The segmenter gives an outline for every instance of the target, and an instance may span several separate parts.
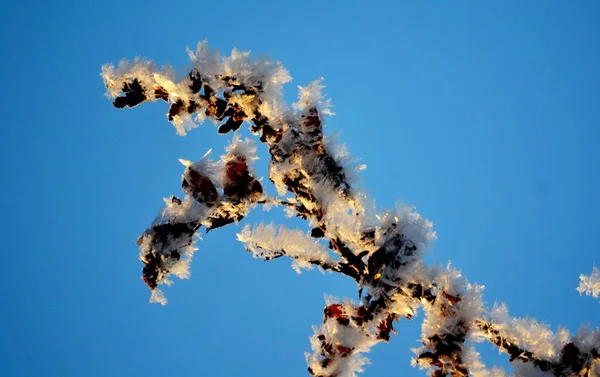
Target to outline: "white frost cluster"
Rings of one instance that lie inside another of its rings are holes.
[[[583,324],[579,329],[577,333],[573,339],[573,343],[583,352],[588,353],[593,349],[600,349],[600,328],[591,329],[587,324]]]
[[[168,302],[168,301],[164,295],[164,294],[161,289],[155,288],[157,289],[152,290],[150,301],[150,303],[156,303],[160,304],[164,307]]]
[[[343,377],[356,377],[358,373],[362,373],[365,365],[369,364],[369,359],[363,354],[369,352],[372,347],[378,342],[375,337],[366,335],[362,330],[354,327],[347,326],[343,326],[333,320],[329,320],[320,327],[314,327],[315,333],[324,334],[331,343],[353,348],[353,352],[348,356],[344,358],[337,357],[327,368],[328,375]],[[314,336],[310,338],[312,353],[305,353],[308,366],[312,368],[316,375],[320,375],[322,369],[318,355],[321,348],[321,342]]]
[[[339,135],[323,135],[323,145],[325,150],[328,151],[338,164],[343,168],[347,178],[351,182],[355,182],[359,180],[359,173],[367,169],[367,164],[359,164],[360,158],[352,155],[346,144],[339,141]]]
[[[261,84],[262,88],[260,109],[262,114],[268,117],[274,126],[284,115],[286,107],[282,97],[282,85],[291,81],[291,77],[289,73],[280,62],[266,59],[253,61],[249,59],[250,52],[233,49],[230,56],[222,58],[218,51],[210,49],[206,40],[198,44],[195,52],[189,49],[187,51],[195,70],[216,90],[225,89],[223,82],[215,78],[224,75],[235,77],[240,82],[247,85],[254,86]]]
[[[116,68],[113,64],[106,64],[102,66],[101,74],[106,88],[106,96],[109,98],[114,98],[120,95],[123,83],[130,79],[137,78],[139,81],[151,83],[158,85],[156,78],[158,68],[154,62],[145,59],[137,58],[132,61],[122,59]],[[154,98],[154,94],[150,91],[151,87],[144,86],[146,97]],[[160,77],[164,81],[173,81],[166,78],[173,70],[168,68],[164,74],[165,78]]]
[[[183,159],[179,159],[180,163],[187,168],[192,169],[204,176],[208,178],[212,181],[214,185],[218,187],[223,168],[223,164],[222,161],[214,161],[207,158],[212,154],[212,149],[209,149],[203,156],[203,157],[196,162],[191,161]],[[188,172],[188,169],[186,169],[181,177],[184,178]]]
[[[170,273],[181,279],[187,279],[190,275],[190,268],[189,268],[193,255],[198,249],[194,244],[188,244],[188,241],[182,237],[181,238],[169,237],[165,246],[161,249],[168,250],[177,250],[180,254],[181,258],[179,260],[169,259],[166,266]],[[140,250],[140,257],[150,252],[153,246],[152,238],[148,235],[144,235],[141,239]],[[163,306],[167,304],[167,300],[163,293],[160,289],[156,288],[152,292],[150,300],[151,303],[159,303]],[[159,284],[165,284],[170,285],[171,281],[165,278]],[[156,253],[160,255],[160,250]]]
[[[172,104],[176,99],[180,99],[187,103],[192,99],[192,93],[189,86],[189,80],[177,80],[174,70],[168,66],[159,69],[154,62],[145,59],[137,58],[132,61],[121,60],[116,68],[111,64],[107,64],[102,67],[101,75],[104,81],[106,88],[106,97],[113,98],[120,96],[123,84],[135,78],[141,83],[145,96],[148,101],[158,101],[155,97],[154,90],[161,87],[167,90]],[[175,127],[178,134],[183,136],[191,129],[197,127],[203,120],[203,116],[197,116],[195,122],[187,112],[183,112],[178,115],[174,116],[172,122]]]
[[[563,346],[569,341],[570,335],[567,329],[561,328],[555,333],[550,330],[546,324],[540,323],[536,319],[522,318],[514,318],[509,316],[506,304],[495,304],[493,308],[488,312],[489,320],[495,329],[501,332],[506,340],[515,345],[532,352],[539,358],[555,361],[559,361],[561,351]]]
[[[485,365],[481,360],[480,355],[472,345],[467,344],[463,347],[462,358],[464,363],[468,366],[469,374],[474,377],[509,377],[506,373],[503,368],[499,368],[495,366],[490,368]]]
[[[356,377],[358,373],[363,373],[365,365],[369,364],[369,360],[364,354],[369,352],[374,345],[380,342],[376,335],[376,329],[371,326],[358,327],[353,320],[346,325],[341,324],[333,318],[327,318],[321,326],[313,326],[314,335],[310,338],[312,353],[304,353],[308,364],[315,376],[323,375],[345,377]],[[322,344],[318,337],[320,335],[324,336],[326,343],[330,344],[335,353],[324,369],[321,363]],[[346,316],[351,316],[355,309],[355,304],[348,300],[345,300],[339,304]],[[374,324],[378,323],[386,317],[387,313],[382,313],[370,322]],[[326,297],[327,306],[341,302],[333,297]],[[344,349],[349,352],[342,356],[339,351]]]
[[[450,334],[460,336],[470,324],[480,317],[483,311],[482,286],[469,284],[462,276],[460,272],[449,264],[444,268],[437,267],[431,270],[432,280],[436,286],[433,293],[437,296],[434,302],[424,302],[423,307],[426,317],[422,325],[422,340],[425,346],[412,350],[418,355],[431,348],[429,339],[436,335]],[[475,354],[471,353],[469,357],[463,360],[469,369],[481,369]],[[461,350],[468,352],[476,352],[463,345]],[[470,332],[464,335],[472,337]],[[475,365],[468,365],[470,360]],[[413,360],[414,364],[418,360]]]
[[[198,202],[188,195],[186,195],[184,199],[181,200],[181,204],[175,203],[169,198],[163,198],[165,205],[153,222],[152,224],[155,225],[167,222],[173,222],[186,223],[206,218],[209,214],[209,210],[205,205]]]
[[[247,250],[253,253],[256,258],[271,259],[278,256],[283,252],[294,260],[292,266],[296,272],[300,273],[302,269],[312,269],[314,264],[310,263],[317,261],[322,264],[333,264],[337,262],[324,247],[304,232],[297,230],[291,230],[282,225],[278,227],[272,224],[259,224],[252,229],[248,224],[237,236],[237,240],[245,244]]]
[[[326,99],[322,91],[326,86],[322,85],[323,78],[319,78],[305,87],[298,85],[299,93],[297,102],[293,103],[292,106],[296,111],[302,112],[313,107],[317,108],[321,114],[334,115],[334,114],[331,110],[332,105],[330,99]]]
[[[595,299],[600,297],[600,270],[595,265],[591,274],[589,275],[583,275],[585,274],[580,275],[580,283],[577,289],[580,294],[592,295]]]
[[[187,51],[194,68],[209,85],[215,90],[225,89],[223,82],[216,77],[225,75],[233,77],[241,83],[250,86],[255,86],[259,84],[262,88],[260,106],[261,113],[271,119],[273,127],[284,118],[286,110],[282,97],[282,85],[292,80],[289,73],[280,62],[266,59],[253,61],[249,59],[250,52],[244,52],[234,49],[229,57],[221,57],[219,53],[209,48],[207,42],[203,41],[199,43],[195,52],[189,49]],[[180,99],[186,104],[195,98],[189,86],[190,82],[188,78],[178,80],[172,68],[167,66],[159,69],[155,63],[145,59],[137,58],[132,61],[121,60],[116,68],[111,64],[103,65],[101,74],[106,88],[106,94],[110,99],[120,96],[123,84],[135,78],[142,84],[147,101],[156,101],[154,90],[161,87],[168,91],[170,103],[174,103]],[[187,112],[183,111],[173,117],[172,121],[179,135],[185,135],[189,130],[198,126],[204,119],[202,112],[197,113],[194,119]],[[244,107],[244,102],[253,99],[238,97],[238,104]]]
[[[433,230],[433,224],[415,211],[414,207],[410,207],[398,205],[394,210],[386,210],[380,215],[376,216],[378,222],[375,228],[375,236],[371,249],[386,248],[388,252],[395,253],[395,259],[404,267],[398,268],[387,266],[381,273],[381,281],[391,285],[396,285],[398,281],[407,281],[423,283],[426,285],[434,278],[432,270],[428,268],[421,262],[421,258],[426,248],[435,240],[436,236]],[[376,286],[369,288],[370,293],[379,296],[381,289]],[[402,246],[398,246],[395,242],[390,242],[399,237],[403,239]]]
[[[424,251],[437,238],[435,231],[433,231],[433,223],[415,211],[414,207],[401,205],[397,205],[394,210],[386,211],[381,215],[377,216],[383,229],[389,228],[392,223],[396,223],[396,233],[400,233],[415,246],[420,251]]]

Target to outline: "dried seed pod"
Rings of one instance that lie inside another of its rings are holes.
[[[158,274],[159,270],[159,264],[158,259],[153,253],[149,253],[143,258],[142,262],[144,263],[143,272],[143,279],[149,288],[153,290],[157,287]]]
[[[219,125],[218,132],[220,134],[226,134],[230,132],[231,131],[237,131],[243,123],[243,119],[240,119],[233,116],[231,116],[225,123],[220,126]]]
[[[192,114],[197,111],[200,107],[200,106],[197,102],[193,101],[190,101],[189,106],[188,104],[187,110],[188,114]]]
[[[263,194],[263,188],[259,181],[250,175],[245,157],[239,156],[234,156],[226,162],[223,180],[223,188],[225,196],[233,202],[238,202],[242,200],[255,200]]]
[[[182,254],[177,250],[171,248],[171,243],[173,239],[184,239],[183,244],[187,246],[191,245],[193,234],[197,231],[199,224],[192,222],[187,223],[164,223],[156,225],[149,229],[139,238],[137,243],[142,244],[145,240],[151,244],[140,257],[141,260],[144,264],[142,278],[151,289],[155,289],[162,277],[169,272],[166,266],[167,260],[179,260]]]
[[[187,168],[182,181],[182,190],[193,197],[198,202],[206,205],[210,207],[214,206],[219,197],[219,195],[215,186],[209,178],[199,173],[192,168]]]
[[[208,224],[206,224],[206,230],[207,234],[210,231],[230,224],[241,220],[245,217],[240,214],[218,214],[208,219]]]
[[[122,89],[124,96],[117,97],[113,102],[113,106],[117,108],[134,107],[144,102],[147,98],[144,92],[144,90],[140,83],[136,78],[131,82],[125,82]]]
[[[203,81],[202,83],[202,78],[200,74],[197,70],[193,69],[189,74],[188,76],[191,82],[189,86],[190,90],[194,93],[198,93],[202,89]]]
[[[322,228],[320,227],[316,227],[311,230],[311,237],[316,238],[321,238],[325,236],[325,234]]]
[[[158,99],[163,99],[164,101],[168,101],[169,95],[166,89],[162,87],[159,87],[154,89],[155,98]]]
[[[174,117],[180,114],[184,107],[185,106],[183,100],[179,99],[171,105],[168,112],[168,117],[169,121],[173,121]]]
[[[222,120],[224,118],[226,111],[227,105],[227,101],[224,100],[219,98],[216,98],[214,106],[215,106],[215,116],[216,116],[218,120]]]

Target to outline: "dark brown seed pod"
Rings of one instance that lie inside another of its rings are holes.
[[[122,89],[124,96],[117,97],[113,102],[113,106],[117,108],[132,107],[136,106],[142,103],[146,100],[146,95],[144,94],[144,90],[140,83],[136,78],[131,82],[125,82]]]

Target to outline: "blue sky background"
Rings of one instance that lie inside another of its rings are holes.
[[[141,55],[182,68],[188,63],[184,48],[204,39],[226,54],[234,47],[282,60],[294,78],[285,95],[292,101],[299,86],[323,75],[337,115],[328,120],[327,133],[335,133],[367,167],[361,185],[385,208],[402,199],[434,222],[439,237],[427,260],[452,261],[471,281],[486,285],[485,301],[505,300],[513,315],[534,317],[575,331],[582,321],[598,327],[600,304],[575,292],[580,273],[590,273],[594,264],[599,265],[600,193],[600,3],[592,1],[333,2],[310,1],[292,2],[36,1],[5,2],[0,13],[0,75],[4,98],[0,106],[4,117],[0,142],[3,271],[0,275],[0,362],[3,376],[306,376],[303,352],[309,350],[310,327],[321,322],[325,294],[355,297],[356,285],[343,277],[315,271],[297,275],[285,259],[266,263],[252,259],[235,239],[233,225],[205,236],[194,261],[190,281],[178,281],[167,291],[168,307],[148,304],[149,292],[141,280],[136,239],[162,207],[162,197],[180,193],[181,157],[196,160],[212,146],[218,155],[229,138],[219,137],[210,122],[181,139],[165,118],[165,104],[146,105],[126,112],[111,108],[99,76],[101,64]],[[374,349],[365,376],[425,375],[409,366],[410,347],[417,346],[421,317],[397,325],[400,335]],[[275,211],[253,213],[244,223],[281,218]],[[503,361],[483,343],[489,363]],[[264,177],[266,158],[258,162]]]

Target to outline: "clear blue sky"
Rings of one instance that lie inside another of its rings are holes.
[[[361,185],[384,207],[402,199],[434,222],[439,237],[427,260],[452,261],[471,281],[486,285],[486,302],[505,301],[514,316],[530,315],[556,326],[561,324],[574,331],[585,320],[599,326],[600,304],[575,292],[580,273],[590,273],[593,265],[600,265],[600,62],[600,3],[593,1],[468,1],[322,2],[309,0],[296,2],[116,1],[5,2],[0,13],[0,69],[3,121],[0,142],[3,271],[0,275],[0,374],[4,376],[261,376],[305,376],[311,326],[322,321],[323,295],[355,296],[355,283],[338,276],[312,271],[298,276],[283,259],[267,263],[252,259],[234,239],[235,226],[206,235],[194,260],[191,278],[165,290],[170,302],[166,307],[148,304],[149,292],[141,280],[136,239],[160,209],[164,195],[178,194],[182,169],[177,158],[198,159],[212,146],[219,153],[227,139],[218,136],[210,122],[181,139],[167,121],[165,104],[145,105],[130,111],[118,111],[103,97],[100,64],[141,55],[180,67],[188,63],[184,48],[204,39],[225,53],[235,47],[282,60],[295,79],[286,89],[287,98],[294,99],[296,87],[323,75],[337,115],[328,121],[327,132],[336,134],[367,167]],[[421,317],[397,325],[400,335],[374,349],[365,376],[424,376],[408,364],[419,333]],[[245,223],[258,222],[265,215],[257,211]]]

